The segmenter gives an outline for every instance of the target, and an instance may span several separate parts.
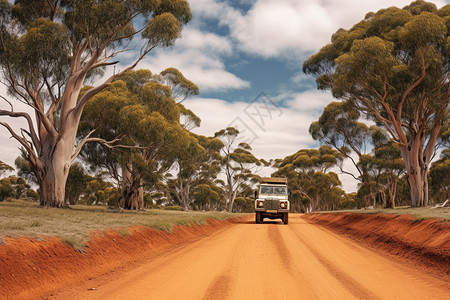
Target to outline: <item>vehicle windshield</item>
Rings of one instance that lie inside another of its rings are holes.
[[[260,194],[269,195],[285,195],[287,194],[286,187],[282,186],[261,186],[260,193]]]

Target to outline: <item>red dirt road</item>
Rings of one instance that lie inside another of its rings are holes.
[[[248,218],[248,222],[234,224],[209,236],[146,260],[133,268],[125,271],[118,271],[52,295],[49,299],[303,299],[448,299],[450,289],[446,278],[437,278],[410,265],[401,264],[353,241],[325,229],[317,225],[308,223],[298,215],[291,215],[289,226],[278,222],[267,222],[263,224],[255,224]]]

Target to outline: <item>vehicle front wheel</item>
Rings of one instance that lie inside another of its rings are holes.
[[[255,216],[256,220],[255,219],[256,223],[257,224],[263,223],[262,222],[262,217],[261,212],[256,212],[256,218]]]
[[[288,213],[284,213],[283,215],[283,219],[282,219],[284,224],[288,224]]]

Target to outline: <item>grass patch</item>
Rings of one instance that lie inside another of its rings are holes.
[[[399,207],[394,209],[383,209],[363,210],[365,209],[357,210],[345,210],[329,212],[327,213],[340,212],[351,212],[358,213],[377,214],[381,213],[386,214],[394,214],[396,218],[402,215],[408,214],[414,216],[414,222],[419,222],[426,219],[434,218],[441,219],[443,222],[450,221],[450,208],[437,208],[433,209],[429,207],[421,207],[417,208],[407,207]]]
[[[63,236],[61,239],[62,242],[70,246],[76,250],[77,251],[83,253],[85,252],[84,242],[85,241],[81,240],[71,237]]]
[[[30,225],[30,227],[38,227],[42,226],[42,222],[38,221],[33,221]]]
[[[124,228],[117,231],[117,232],[122,235],[125,236],[129,236],[131,235],[130,231],[126,228]]]
[[[221,220],[242,215],[219,212],[189,212],[173,210],[156,210],[152,209],[145,211],[128,211],[112,209],[102,206],[95,206],[75,205],[68,209],[39,207],[37,202],[22,200],[14,200],[6,202],[0,202],[0,238],[7,236],[17,237],[26,236],[38,238],[42,236],[59,236],[63,242],[71,246],[78,251],[82,251],[90,232],[117,228],[118,232],[124,236],[131,235],[126,227],[137,225],[145,226],[169,232],[177,225],[205,224],[207,219]]]

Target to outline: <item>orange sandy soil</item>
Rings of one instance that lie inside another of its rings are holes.
[[[218,221],[208,220],[207,225],[177,226],[172,233],[163,232],[145,227],[129,227],[130,236],[125,236],[114,230],[92,233],[84,253],[79,253],[55,237],[46,237],[41,240],[30,238],[5,238],[5,243],[0,246],[0,299],[39,299],[67,286],[78,284],[108,273],[112,273],[147,258],[154,257],[167,251],[193,242],[236,223],[249,221],[247,216],[240,219]],[[450,222],[443,222],[433,219],[414,222],[413,217],[376,214],[341,213],[339,214],[311,214],[302,216],[307,222],[324,226],[338,233],[346,235],[366,245],[383,251],[420,269],[425,269],[445,280],[450,279]]]
[[[413,216],[409,215],[377,214],[355,213],[314,213],[303,216],[308,222],[318,224],[336,233],[344,235],[365,245],[383,252],[418,268],[425,269],[439,277],[450,279],[450,222],[437,219],[415,220]]]
[[[125,236],[112,229],[105,231],[91,233],[90,238],[86,245],[84,253],[80,253],[56,237],[44,237],[40,240],[25,237],[17,238],[4,238],[4,243],[0,245],[0,299],[40,299],[42,295],[46,295],[63,287],[89,280],[147,257],[155,256],[175,247],[195,241],[211,234],[216,231],[224,228],[235,222],[239,222],[239,218],[221,221],[207,220],[207,225],[175,226],[172,233],[155,230],[151,228],[140,226],[128,227],[129,235]]]

